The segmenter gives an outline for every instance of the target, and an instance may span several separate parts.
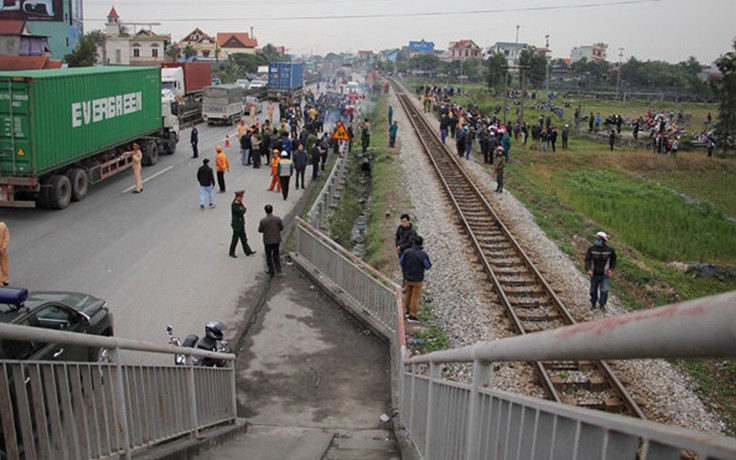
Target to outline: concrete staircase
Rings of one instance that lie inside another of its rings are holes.
[[[353,430],[255,425],[249,425],[248,431],[219,446],[198,455],[197,460],[216,459],[233,459],[266,460],[280,459],[289,460],[374,460],[397,459],[401,458],[395,438],[390,431],[378,429]]]

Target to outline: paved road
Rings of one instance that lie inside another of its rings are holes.
[[[36,290],[60,289],[87,292],[106,299],[115,313],[116,336],[165,342],[165,326],[170,322],[181,336],[194,332],[200,335],[207,320],[220,320],[235,325],[256,296],[249,294],[264,275],[265,262],[257,222],[264,216],[263,205],[272,203],[277,215],[286,215],[305,192],[293,190],[287,202],[277,193],[265,191],[270,180],[269,168],[254,169],[240,165],[237,145],[233,142],[227,151],[231,164],[231,172],[226,176],[228,193],[216,195],[217,209],[200,209],[198,203],[198,185],[194,176],[203,156],[214,160],[214,145],[224,144],[225,133],[233,132],[233,127],[211,127],[200,125],[200,159],[191,159],[188,129],[182,132],[182,140],[173,156],[161,156],[157,165],[143,169],[144,192],[139,195],[130,193],[133,180],[131,172],[126,172],[94,186],[86,199],[61,211],[38,209],[0,209],[1,215],[11,229],[11,285]],[[237,260],[227,256],[231,233],[229,205],[233,197],[231,191],[246,189],[245,203],[250,208],[246,216],[246,228],[250,243],[259,253],[246,259],[240,251]]]

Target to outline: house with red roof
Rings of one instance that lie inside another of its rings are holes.
[[[463,39],[455,42],[450,42],[447,52],[448,59],[452,61],[473,59],[474,60],[478,60],[482,59],[482,48],[480,47],[471,40],[467,39]]]
[[[179,48],[182,52],[187,46],[191,46],[196,52],[195,57],[206,59],[215,57],[215,51],[217,42],[215,37],[211,36],[203,31],[199,28],[196,28],[184,37],[178,44]]]
[[[107,19],[104,45],[99,46],[97,51],[99,60],[103,65],[158,65],[169,60],[166,54],[167,46],[172,42],[169,34],[164,35],[156,34],[150,29],[141,29],[133,34],[129,33],[124,23],[120,21],[120,17],[113,6],[109,13]]]
[[[242,53],[255,54],[258,47],[258,42],[256,38],[252,37],[247,33],[231,32],[217,32],[217,47],[219,50],[219,59],[225,59],[231,54]]]

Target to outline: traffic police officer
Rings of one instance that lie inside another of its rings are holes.
[[[231,205],[231,226],[233,230],[229,253],[230,257],[236,258],[235,249],[239,239],[246,255],[247,256],[257,253],[249,247],[245,230],[245,221],[244,216],[248,208],[242,203],[245,191],[241,190],[235,192],[235,197]]]

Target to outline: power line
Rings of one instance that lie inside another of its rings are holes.
[[[246,21],[252,22],[259,21],[301,21],[324,20],[361,19],[380,19],[385,18],[451,16],[484,15],[507,13],[589,9],[605,7],[659,3],[663,0],[621,0],[612,2],[601,2],[570,5],[556,5],[491,9],[463,11],[421,12],[399,13],[353,14],[322,16],[261,16],[214,18],[147,18],[146,21],[177,22],[209,22]],[[86,22],[100,22],[106,19],[87,19]]]

